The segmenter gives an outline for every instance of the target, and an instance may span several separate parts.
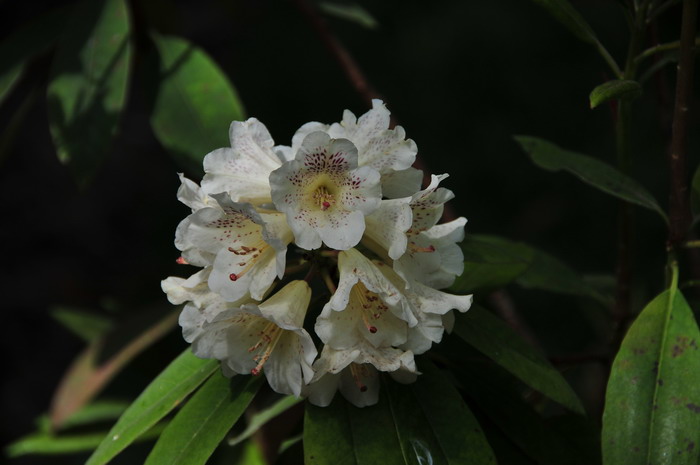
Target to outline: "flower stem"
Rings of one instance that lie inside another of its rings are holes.
[[[688,115],[692,92],[694,69],[694,60],[697,13],[698,13],[698,0],[684,0],[682,18],[680,46],[680,60],[678,66],[676,92],[669,157],[671,180],[669,203],[669,249],[673,252],[681,245],[686,234],[690,218],[688,209],[687,196],[688,186],[686,178],[686,151],[688,135]]]

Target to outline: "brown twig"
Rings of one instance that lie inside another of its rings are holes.
[[[686,150],[688,135],[688,115],[692,92],[694,69],[694,55],[698,0],[684,0],[683,7],[680,46],[680,60],[678,66],[676,90],[669,158],[671,181],[669,205],[669,250],[674,251],[680,246],[686,235],[689,222],[689,214],[687,200],[688,185],[686,178]]]

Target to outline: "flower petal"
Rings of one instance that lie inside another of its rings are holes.
[[[225,192],[230,192],[235,201],[246,201],[257,204],[269,201],[270,197],[268,180],[270,172],[279,167],[281,163],[274,150],[274,143],[266,127],[254,117],[242,122],[235,121],[231,124],[229,134],[232,148],[225,148],[216,150],[207,155],[204,160],[205,175],[202,182],[202,188],[209,194]]]
[[[394,171],[387,173],[383,173],[381,177],[381,183],[382,193],[384,197],[391,199],[410,197],[420,190],[423,178],[423,172],[414,168],[407,168],[406,170]]]
[[[406,231],[412,226],[412,210],[408,204],[409,198],[384,200],[380,203],[380,207],[373,213],[365,217],[366,226],[363,241],[369,248],[378,253],[373,246],[367,239],[386,251],[391,259],[396,260],[404,254],[407,244],[407,240]]]
[[[378,207],[381,197],[378,172],[366,167],[357,169],[357,155],[355,147],[347,140],[334,140],[322,132],[313,132],[305,138],[295,159],[284,164],[270,175],[272,199],[277,209],[285,213],[298,246],[308,250],[319,248],[324,241],[331,248],[342,250],[350,248],[359,242],[365,229],[364,216]]]
[[[390,120],[390,114],[383,102],[376,99],[372,101],[373,108],[358,119],[349,111],[345,110],[342,122],[331,125],[327,132],[334,138],[347,138],[357,146],[359,157],[359,164],[363,166],[371,166],[382,174],[409,168],[415,160],[417,152],[416,144],[411,139],[405,140],[405,130],[399,125],[394,130],[389,130]]]

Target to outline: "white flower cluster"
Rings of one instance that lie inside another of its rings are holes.
[[[453,323],[452,310],[466,311],[471,305],[471,296],[458,296],[436,290],[450,285],[463,268],[463,255],[457,243],[463,239],[465,218],[438,225],[445,203],[453,197],[452,191],[437,186],[447,175],[433,176],[430,185],[421,191],[422,172],[411,167],[418,151],[401,126],[390,129],[389,112],[381,101],[375,100],[370,111],[358,118],[346,110],[342,122],[329,125],[314,122],[303,125],[293,137],[291,146],[276,146],[265,126],[254,118],[230,124],[231,147],[216,150],[205,156],[202,187],[182,176],[177,198],[193,210],[177,227],[175,245],[183,253],[178,262],[203,268],[188,278],[168,277],[161,284],[172,304],[185,304],[179,322],[196,356],[221,360],[225,375],[264,373],[271,387],[277,392],[308,397],[315,405],[328,406],[338,389],[355,406],[372,405],[378,401],[379,372],[389,372],[398,382],[413,382],[418,374],[413,355],[426,352]],[[315,339],[304,327],[313,293],[316,315],[308,315],[307,328],[314,327]]]

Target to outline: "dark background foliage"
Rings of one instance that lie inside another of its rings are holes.
[[[167,305],[158,283],[164,276],[188,274],[175,264],[174,230],[188,210],[176,200],[179,168],[154,137],[149,121],[152,101],[143,57],[149,48],[148,28],[185,37],[209,53],[234,83],[248,112],[266,124],[277,143],[286,144],[297,127],[308,121],[334,122],[346,107],[359,115],[367,109],[293,1],[130,1],[135,29],[135,69],[120,130],[106,161],[89,187],[79,190],[68,170],[57,160],[48,127],[45,95],[39,93],[11,139],[3,139],[0,166],[0,193],[3,215],[0,239],[4,251],[1,350],[5,357],[0,424],[3,445],[33,430],[33,419],[47,410],[52,393],[63,372],[85,344],[50,318],[49,311],[57,306],[76,307],[128,320],[148,308]],[[418,146],[420,156],[432,173],[451,173],[443,184],[455,192],[454,211],[468,218],[467,233],[495,234],[534,245],[558,257],[585,275],[612,276],[615,268],[616,202],[562,173],[553,174],[537,169],[512,140],[514,134],[533,134],[609,162],[614,163],[614,134],[610,108],[588,109],[588,94],[593,87],[612,77],[594,49],[579,41],[532,2],[513,0],[484,1],[360,1],[380,24],[375,30],[329,16],[329,24]],[[584,355],[580,363],[565,363],[566,374],[590,411],[600,413],[607,367],[584,354],[609,354],[611,337],[607,309],[572,298],[508,287],[508,298],[533,336],[553,359]],[[634,176],[664,203],[668,187],[666,161],[674,72],[672,65],[645,86],[643,97],[635,104]],[[633,312],[662,289],[665,237],[663,225],[648,211],[636,210]],[[133,398],[185,344],[175,330],[120,374],[106,394]],[[626,25],[618,3],[611,0],[572,1],[616,58],[626,51]],[[0,128],[6,131],[28,95],[47,81],[48,55],[34,60],[11,95],[0,105]],[[11,2],[0,2],[0,38],[58,3],[50,1]],[[677,40],[679,11],[673,8],[658,25],[658,41]],[[697,130],[691,141],[690,167],[697,165]],[[13,463],[60,463],[53,459],[19,459]],[[225,133],[230,121],[220,121],[220,130]],[[201,173],[192,171],[188,175],[197,181]]]

